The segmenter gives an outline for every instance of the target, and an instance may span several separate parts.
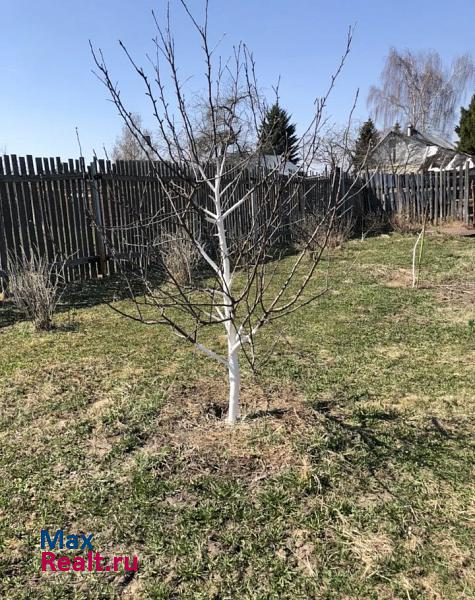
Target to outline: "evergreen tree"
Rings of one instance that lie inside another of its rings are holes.
[[[475,96],[474,94],[468,108],[469,109],[461,108],[460,124],[455,128],[455,132],[459,135],[459,141],[457,147],[458,150],[469,154],[475,154]]]
[[[359,131],[359,135],[355,143],[354,156],[353,162],[355,169],[359,169],[363,167],[366,162],[369,155],[378,142],[378,133],[371,118],[369,118],[362,126]]]
[[[260,128],[259,135],[259,142],[263,154],[276,155],[283,155],[289,162],[298,163],[297,150],[297,145],[296,126],[290,122],[290,115],[276,103],[267,111]]]
[[[394,126],[393,131],[397,133],[402,133],[401,127],[399,123],[400,122],[396,122]]]

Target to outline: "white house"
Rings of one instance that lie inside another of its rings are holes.
[[[423,171],[438,171],[467,166],[471,169],[475,167],[475,158],[467,154],[457,152],[454,144],[432,134],[423,134],[410,125],[405,134],[399,131],[392,130],[385,134],[367,159],[369,169],[377,168],[384,171],[399,173],[407,173]]]

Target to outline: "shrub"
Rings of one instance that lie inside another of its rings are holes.
[[[184,234],[178,233],[174,235],[167,233],[161,236],[160,243],[160,253],[164,268],[168,277],[174,280],[180,285],[186,285],[191,283],[196,272],[200,259],[200,254],[198,249],[191,239]]]
[[[342,245],[352,237],[354,229],[354,225],[353,220],[349,217],[344,217],[336,219],[329,225],[316,216],[311,214],[306,216],[292,227],[292,238],[294,247],[299,251],[306,249],[312,257],[316,256],[325,247],[329,249],[334,249]]]
[[[392,230],[398,233],[403,234],[415,234],[420,232],[422,224],[412,221],[408,214],[392,214],[389,220]]]
[[[14,305],[34,322],[36,331],[45,331],[53,328],[53,316],[62,293],[64,278],[64,262],[58,263],[55,259],[51,265],[46,258],[34,250],[29,257],[23,250],[21,256],[10,255],[7,268],[9,283],[9,292]]]
[[[362,214],[361,217],[358,229],[362,239],[364,239],[371,236],[385,234],[389,233],[393,229],[391,225],[389,215],[383,211],[369,211]]]

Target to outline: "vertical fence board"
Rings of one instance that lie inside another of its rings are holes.
[[[470,189],[469,170],[468,163],[464,170],[464,213],[463,218],[465,226],[469,227],[469,201]]]
[[[6,275],[8,260],[8,248],[7,233],[11,228],[11,222],[9,217],[9,213],[7,205],[6,190],[6,186],[5,182],[1,180],[1,178],[4,172],[3,167],[3,160],[0,155],[0,292],[4,293],[4,279]]]

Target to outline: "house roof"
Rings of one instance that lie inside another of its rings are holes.
[[[450,168],[455,166],[469,164],[470,156],[457,151],[454,144],[434,134],[421,133],[411,126],[411,133],[406,135],[403,131],[388,130],[371,153],[371,157],[375,157],[379,164],[390,164],[392,168],[398,168],[404,171],[425,170],[436,170]],[[396,142],[396,146],[392,146],[392,142]],[[474,163],[471,160],[470,165]]]
[[[412,127],[412,134],[408,135],[402,131],[395,131],[392,127],[383,132],[383,134],[378,144],[380,145],[389,137],[398,137],[406,141],[408,140],[421,143],[426,146],[437,146],[449,150],[456,151],[455,144],[435,134],[423,133]]]
[[[406,136],[412,139],[416,139],[427,145],[433,145],[438,146],[445,149],[452,150],[456,149],[454,144],[434,134],[429,134],[427,133],[423,134],[416,130],[415,129],[411,136]]]
[[[245,153],[232,152],[227,155],[231,160],[235,158],[247,163],[247,168],[263,168],[275,171],[283,175],[289,175],[298,171],[299,169],[298,165],[290,161],[284,159],[283,155],[261,154],[263,155],[249,153],[247,156]]]
[[[278,169],[281,174],[288,175],[297,171],[298,171],[298,166],[293,163],[294,162],[284,160],[281,155],[274,155],[266,154],[261,157],[261,159],[266,168],[271,169]]]

